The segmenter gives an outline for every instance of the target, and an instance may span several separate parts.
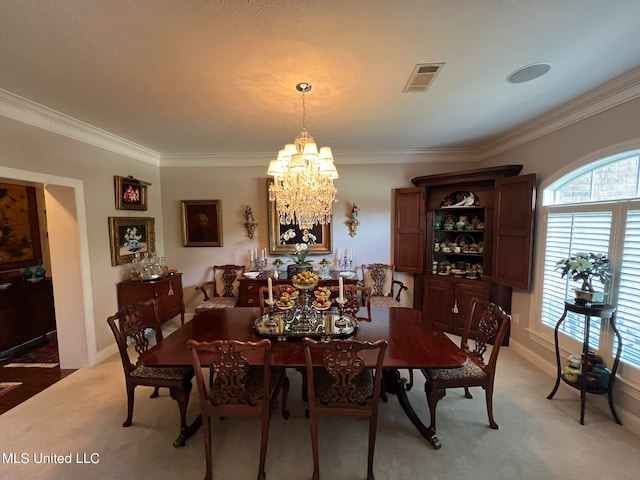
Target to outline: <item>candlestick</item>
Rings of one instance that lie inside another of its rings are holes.
[[[255,261],[254,260],[254,253],[253,249],[250,249],[251,262]]]
[[[339,300],[340,302],[344,302],[344,296],[343,279],[341,276],[339,279]]]
[[[268,278],[268,290],[269,302],[272,303],[273,301],[273,296],[272,279],[270,278]]]

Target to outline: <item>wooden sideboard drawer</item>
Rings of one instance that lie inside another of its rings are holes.
[[[184,324],[184,317],[185,309],[183,296],[182,279],[182,273],[176,273],[161,279],[146,281],[133,281],[129,280],[121,282],[117,285],[118,301],[118,309],[134,303],[143,302],[152,298],[156,298],[158,307],[159,322],[162,324],[179,314],[181,315],[181,323]],[[143,318],[152,313],[143,311]]]

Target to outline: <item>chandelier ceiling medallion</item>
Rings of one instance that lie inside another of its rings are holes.
[[[285,145],[278,153],[278,157],[269,164],[268,175],[273,176],[273,182],[269,187],[269,200],[275,202],[280,224],[286,225],[297,224],[301,230],[310,230],[314,225],[330,223],[332,215],[332,205],[336,200],[337,190],[332,181],[338,177],[330,147],[318,148],[313,137],[309,135],[306,126],[306,117],[305,94],[311,90],[311,83],[300,83],[295,88],[302,93],[302,106],[303,112],[301,133],[294,138],[294,143]]]

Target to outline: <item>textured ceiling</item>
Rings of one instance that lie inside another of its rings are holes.
[[[294,85],[304,80],[314,85],[307,97],[307,127],[320,146],[329,145],[337,152],[377,152],[424,151],[435,148],[475,146],[505,132],[639,65],[638,20],[640,16],[640,0],[415,0],[239,0],[235,1],[157,0],[150,1],[100,0],[0,0],[0,88],[163,154],[274,153],[298,133],[302,124],[302,103]],[[416,63],[446,63],[426,93],[401,93]],[[537,62],[550,62],[550,73],[529,83],[510,84],[504,79],[517,68]]]

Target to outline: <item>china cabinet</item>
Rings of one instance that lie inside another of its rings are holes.
[[[183,298],[182,277],[182,273],[176,273],[154,280],[128,280],[118,283],[117,287],[118,305],[119,309],[125,306],[155,298],[157,299],[159,322],[162,324],[180,314],[181,318],[181,324],[184,324],[184,319],[185,307]],[[146,319],[153,313],[144,309],[141,316]]]
[[[395,190],[394,259],[397,271],[414,273],[414,307],[422,310],[426,318],[434,322],[446,331],[459,334],[462,330],[471,299],[475,296],[482,300],[491,300],[510,313],[512,288],[526,290],[530,288],[536,174],[519,175],[522,165],[501,166],[417,177],[411,179],[415,187]]]

